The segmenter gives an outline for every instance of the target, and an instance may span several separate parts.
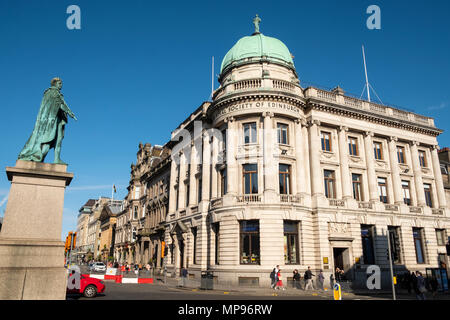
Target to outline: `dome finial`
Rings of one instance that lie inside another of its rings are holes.
[[[259,27],[261,20],[257,13],[254,19],[253,18],[253,23],[255,27],[255,31],[254,34],[258,34],[260,33],[259,28]]]

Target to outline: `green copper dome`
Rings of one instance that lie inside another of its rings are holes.
[[[292,56],[287,47],[283,42],[275,38],[269,37],[259,33],[255,33],[251,36],[246,36],[240,39],[228,52],[223,59],[220,72],[222,73],[225,68],[235,62],[247,58],[262,58],[264,57],[271,61],[289,65],[290,67],[294,67]]]

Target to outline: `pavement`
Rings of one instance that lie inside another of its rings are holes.
[[[333,300],[333,290],[308,290],[298,289],[291,287],[286,287],[285,290],[275,290],[270,288],[237,286],[224,283],[213,283],[213,290],[206,290],[201,288],[201,281],[186,279],[183,287],[181,278],[164,277],[163,275],[156,275],[140,271],[140,277],[150,277],[154,278],[154,284],[117,284],[112,281],[104,280],[107,288],[104,296],[98,298],[105,299],[217,299],[261,299],[274,298],[278,299],[321,300]],[[392,300],[392,292],[389,290],[352,290],[342,285],[342,300]],[[415,295],[399,289],[397,293],[397,300],[416,300]],[[447,293],[439,293],[434,299],[429,292],[426,299],[433,300],[450,300],[450,295]],[[138,276],[133,272],[123,273],[124,278],[135,278]],[[81,272],[85,272],[87,269],[82,268]],[[106,274],[104,272],[95,274]]]

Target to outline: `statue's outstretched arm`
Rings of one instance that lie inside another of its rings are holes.
[[[62,97],[61,96],[61,101],[62,101],[61,105],[61,109],[65,112],[71,117],[75,120],[77,120],[76,116],[74,114],[68,106]]]

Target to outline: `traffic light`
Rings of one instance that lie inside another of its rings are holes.
[[[66,238],[65,247],[65,251],[66,251],[70,250],[71,246],[72,234],[72,232],[69,232],[68,236]]]
[[[74,250],[76,246],[76,239],[77,233],[76,231],[73,235],[73,237],[72,244],[73,242],[72,247]]]

